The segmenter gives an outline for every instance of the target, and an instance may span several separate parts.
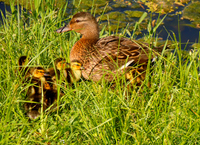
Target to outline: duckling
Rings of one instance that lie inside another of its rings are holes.
[[[72,79],[74,79],[70,81],[74,82],[75,80],[75,82],[79,81],[82,76],[82,70],[86,69],[83,67],[81,62],[77,60],[73,60],[72,62],[71,60],[70,67],[71,69],[70,74],[72,75]]]
[[[28,95],[27,101],[32,101],[28,103],[25,103],[25,109],[29,118],[31,119],[35,119],[39,116],[41,111],[41,107],[43,106],[43,110],[46,110],[47,108],[48,107],[46,101],[47,103],[47,99],[45,94],[43,100],[43,103],[42,101],[42,95],[40,94],[33,94],[29,96]]]
[[[53,83],[48,80],[49,75],[47,73],[47,76],[45,70],[41,67],[34,67],[36,68],[32,69],[32,73],[30,77],[29,78],[31,83],[35,85],[28,88],[27,94],[28,98],[26,100],[36,102],[34,103],[25,103],[25,110],[27,111],[27,115],[28,115],[30,119],[35,119],[40,115],[40,111],[43,104],[43,111],[44,111],[54,103],[57,99],[57,90],[53,90],[50,84]],[[43,102],[41,102],[42,100],[42,96],[43,98]]]
[[[50,85],[47,81],[44,75],[46,74],[44,69],[41,67],[34,67],[36,68],[31,68],[30,72],[30,76],[29,77],[26,81],[26,82],[30,82],[31,84],[35,84],[34,85],[29,87],[27,93],[28,97],[29,96],[33,94],[41,94],[42,92],[42,87],[45,92],[45,90],[49,90],[51,89]]]
[[[33,94],[30,96],[28,96],[27,101],[32,101],[28,103],[25,103],[25,109],[29,118],[31,119],[35,119],[39,117],[37,116],[40,116],[41,112],[41,108],[43,107],[43,111],[47,111],[46,110],[48,107],[50,111],[55,109],[56,107],[57,109],[57,102],[56,104],[57,98],[57,92],[51,90],[47,90],[44,94],[43,99],[43,103],[42,100],[42,95],[40,94]],[[50,107],[52,108],[49,108]]]
[[[44,112],[49,106],[51,106],[54,101],[57,100],[57,90],[53,90],[51,86],[52,82],[53,81],[48,78],[50,77],[48,73],[44,70],[44,68],[37,66],[39,67],[24,67],[26,62],[28,62],[27,56],[21,56],[18,61],[19,69],[20,76],[23,77],[23,83],[25,84],[27,83],[32,85],[28,87],[26,95],[27,97],[27,101],[34,101],[32,102],[28,102],[24,104],[25,109],[29,118],[31,119],[35,119],[40,115],[40,111],[42,106],[41,104],[43,104],[43,108]],[[43,95],[43,102],[41,102],[42,100],[42,93]]]
[[[65,80],[70,84],[74,83],[75,82],[79,81],[82,75],[81,73],[83,69],[84,69],[82,65],[79,61],[75,60],[70,63],[67,63],[65,59],[61,58],[59,58],[55,60],[56,70],[53,69],[55,68],[51,68],[47,69],[47,71],[50,75],[52,78],[53,79],[55,80],[56,76],[55,78],[55,73],[59,74],[58,75],[58,79],[59,78],[62,76],[64,77],[64,81]]]
[[[30,66],[25,67],[25,64],[29,62],[30,60],[26,57],[28,56],[21,56],[18,61],[19,71],[20,75],[24,78],[28,78],[32,76],[36,78],[41,76],[37,76],[40,75],[42,75],[43,76],[45,72],[43,68],[39,67],[28,67]],[[36,76],[33,76],[33,72],[34,74]]]
[[[128,81],[133,85],[135,84],[137,86],[141,86],[143,80],[144,82],[146,74],[146,69],[142,68],[134,68],[132,69],[125,74],[125,77],[127,80]]]
[[[79,81],[82,75],[82,70],[85,68],[83,68],[81,63],[77,60],[73,60],[70,64],[68,63],[66,63],[64,64],[68,66],[66,69],[66,66],[64,67],[65,69],[62,70],[63,67],[59,67],[64,65],[60,64],[60,61],[57,65],[58,70],[63,72],[65,78],[69,84],[71,84],[75,82]]]
[[[64,70],[68,64],[65,59],[61,58],[57,58],[54,63],[55,65],[55,70],[54,67],[46,69],[46,74],[48,75],[45,75],[46,80],[50,85],[51,89],[50,89],[46,91],[47,101],[47,106],[49,107],[51,106],[50,110],[55,110],[53,109],[57,108],[57,102],[56,104],[57,98],[57,84],[58,84],[57,80],[58,79],[59,80],[61,76],[61,71],[65,71]],[[63,92],[61,91],[59,95],[62,97],[63,96],[64,96]],[[57,78],[56,80],[56,75],[57,77]]]
[[[47,68],[46,71],[49,75],[50,77],[46,80],[48,81],[52,81],[52,85],[53,89],[57,91],[57,87],[58,81],[57,83],[56,76],[59,81],[60,77],[61,74],[60,71],[62,69],[63,71],[66,65],[65,63],[65,59],[61,58],[57,58],[54,63],[55,65],[55,69],[54,67],[50,68]]]
[[[18,61],[19,71],[20,71],[25,64],[27,61],[28,63],[27,56],[21,56]]]
[[[100,39],[99,36],[99,28],[98,23],[94,17],[90,13],[84,12],[80,12],[75,14],[68,24],[61,28],[56,31],[59,33],[70,31],[74,31],[78,33],[82,34],[81,39],[76,42],[72,48],[70,54],[70,61],[73,62],[74,60],[78,61],[82,64],[85,69],[82,73],[83,78],[87,80],[99,81],[103,78],[108,81],[112,81],[117,73],[119,75],[124,74],[125,68],[130,66],[145,65],[147,64],[149,59],[152,59],[158,55],[163,49],[163,47],[158,47],[150,48],[147,43],[141,43],[135,40],[131,40],[127,38],[122,37],[112,36],[105,37]]]
[[[28,60],[27,56],[21,56],[18,61],[18,67],[19,67],[18,71],[14,71],[18,73],[16,74],[20,76],[20,78],[25,78],[30,75],[30,74],[29,70],[30,72],[30,67],[25,67],[25,64],[29,62],[29,58]]]

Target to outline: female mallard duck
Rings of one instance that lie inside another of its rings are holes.
[[[75,14],[69,23],[69,24],[57,30],[57,33],[60,33],[68,31],[74,31],[78,33],[82,34],[82,38],[74,44],[71,50],[70,55],[70,61],[78,60],[82,64],[86,71],[82,71],[82,74],[85,79],[90,79],[94,81],[99,81],[103,76],[106,80],[111,81],[117,74],[121,74],[127,67],[135,65],[146,65],[149,59],[153,59],[158,53],[162,51],[163,48],[159,48],[153,50],[147,46],[149,44],[141,43],[136,41],[121,37],[114,36],[110,36],[103,38],[99,39],[99,29],[98,24],[96,20],[90,13],[84,12],[80,12]]]

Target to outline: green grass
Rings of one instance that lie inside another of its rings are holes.
[[[43,116],[35,120],[29,121],[24,109],[23,103],[25,99],[25,87],[15,73],[18,59],[21,55],[26,55],[32,58],[30,65],[40,65],[46,68],[51,67],[54,59],[58,57],[63,57],[69,60],[70,49],[80,36],[72,32],[61,34],[55,33],[55,30],[60,27],[63,19],[68,20],[64,16],[65,8],[67,5],[57,11],[52,8],[54,4],[50,3],[46,10],[42,5],[28,15],[25,11],[20,15],[21,9],[12,8],[12,14],[7,13],[7,19],[4,19],[4,24],[0,28],[0,89],[0,144],[98,144],[199,144],[200,136],[200,112],[199,108],[200,86],[198,71],[200,65],[199,56],[200,52],[197,48],[192,55],[187,55],[185,60],[179,60],[183,55],[175,36],[172,36],[173,44],[176,53],[169,53],[166,57],[160,56],[152,73],[148,73],[143,87],[134,88],[128,93],[128,89],[117,82],[115,89],[111,89],[109,84],[104,83],[104,81],[97,83],[87,81],[83,81],[76,83],[74,88],[68,88],[64,90],[65,94],[59,101],[60,108],[56,111],[52,113],[45,112]],[[146,34],[147,39],[154,37],[155,30],[149,26],[149,34]],[[102,31],[100,36],[106,36],[109,32]],[[151,84],[151,88],[145,87],[149,80]],[[127,32],[126,28],[122,34]],[[16,84],[18,86],[15,90]]]

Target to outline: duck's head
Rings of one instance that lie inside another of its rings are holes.
[[[97,38],[99,38],[99,31],[98,24],[95,18],[96,17],[93,17],[90,13],[84,12],[78,12],[80,13],[76,13],[72,18],[68,25],[66,25],[63,27],[57,30],[57,33],[67,32],[68,31],[72,31],[72,30],[77,32],[78,33],[82,34],[84,38],[88,38],[89,39],[94,38],[92,39]]]

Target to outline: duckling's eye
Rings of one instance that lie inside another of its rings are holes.
[[[79,64],[73,64],[76,66],[82,66]]]

